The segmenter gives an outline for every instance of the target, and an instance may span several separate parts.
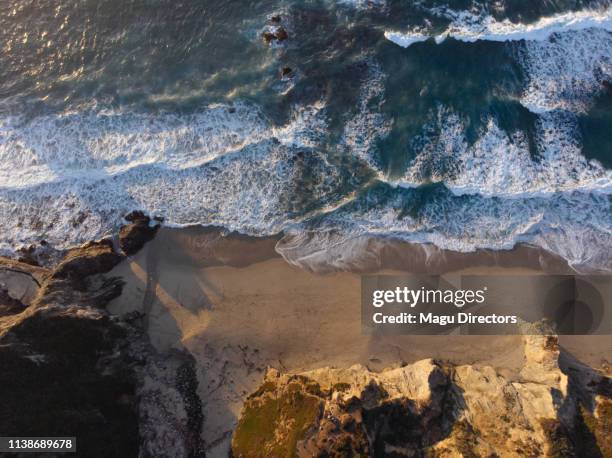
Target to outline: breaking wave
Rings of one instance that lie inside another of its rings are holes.
[[[473,252],[480,249],[507,250],[520,243],[541,247],[563,258],[578,271],[611,271],[612,265],[609,248],[612,241],[612,217],[610,196],[574,192],[541,197],[507,199],[474,195],[457,196],[441,186],[435,190],[391,188],[386,185],[381,185],[360,198],[349,203],[323,219],[301,224],[286,231],[287,236],[276,249],[291,263],[316,269],[317,265],[344,268],[351,265],[355,258],[378,257],[379,253],[369,247],[368,238],[385,236],[413,243],[432,244],[439,248],[459,252]]]
[[[603,82],[612,80],[612,33],[602,29],[590,29],[580,31],[556,34],[554,39],[543,41],[527,41],[519,48],[520,62],[527,77],[527,85],[520,99],[522,105],[536,114],[556,110],[562,110],[583,113],[587,111],[595,97],[603,90]]]
[[[582,148],[578,138],[576,117],[570,113],[562,112],[545,113],[536,121],[537,155],[532,156],[526,136],[521,130],[510,134],[501,129],[493,118],[489,118],[476,141],[470,144],[466,137],[467,126],[458,115],[440,107],[434,120],[424,128],[424,133],[417,140],[420,144],[419,153],[411,163],[402,180],[396,182],[402,186],[415,186],[440,181],[456,194],[480,194],[484,196],[524,197],[572,191],[597,192],[609,193],[612,189],[612,172],[604,168],[599,162],[586,159],[582,154]]]
[[[30,121],[13,119],[3,120],[0,132],[0,159],[3,165],[0,193],[1,249],[9,252],[12,246],[43,239],[61,248],[100,237],[118,225],[126,212],[137,209],[164,216],[169,225],[214,224],[254,234],[279,232],[294,215],[299,215],[315,202],[323,202],[343,182],[337,171],[312,148],[325,126],[323,107],[318,105],[296,110],[290,123],[275,127],[256,109],[243,105],[232,106],[213,106],[198,114],[185,116],[92,111],[37,118]],[[302,196],[299,202],[291,196]]]
[[[283,123],[274,122],[260,103],[213,104],[190,112],[91,108],[48,114],[0,117],[0,251],[10,253],[17,246],[43,240],[61,249],[108,234],[120,225],[125,214],[136,209],[163,217],[168,225],[214,225],[252,235],[286,234],[278,250],[287,260],[300,264],[345,259],[354,250],[367,251],[363,238],[394,238],[460,252],[509,249],[520,243],[535,245],[565,258],[571,265],[612,271],[611,171],[583,155],[579,121],[611,76],[612,44],[610,9],[560,14],[525,25],[493,20],[490,16],[444,10],[451,26],[438,35],[418,28],[408,33],[386,32],[385,37],[404,47],[434,37],[438,43],[449,37],[467,42],[479,40],[504,41],[525,75],[517,100],[534,114],[534,132],[506,131],[495,113],[484,113],[474,138],[467,139],[470,120],[440,102],[422,111],[431,115],[416,137],[404,136],[403,116],[393,117],[401,103],[421,103],[386,91],[387,75],[371,49],[355,51],[354,81],[361,89],[344,97],[326,87],[330,67],[300,68],[299,41],[270,48],[294,75],[283,96],[293,111]],[[414,151],[414,157],[400,158],[402,170],[390,170],[380,141],[392,133],[401,138],[399,155]],[[366,14],[371,7],[378,15],[395,5],[358,0],[341,2]],[[350,45],[316,55],[321,61],[353,51]],[[386,100],[397,95],[399,102],[390,110]]]
[[[463,12],[446,11],[444,15],[452,20],[445,32],[435,35],[419,30],[405,33],[386,31],[384,37],[403,47],[434,38],[437,44],[450,37],[464,42],[486,41],[517,42],[521,65],[525,72],[528,83],[520,102],[532,112],[537,113],[559,109],[581,112],[587,111],[590,101],[602,90],[602,81],[612,79],[612,10],[608,8],[598,11],[579,11],[543,18],[531,24],[513,23],[507,20],[499,22],[490,16]]]
[[[559,32],[580,31],[595,28],[612,31],[612,14],[609,9],[599,11],[582,11],[565,13],[549,17],[544,17],[531,24],[514,23],[507,19],[500,22],[489,15],[476,15],[468,11],[456,12],[449,10],[444,14],[453,21],[442,33],[432,34],[419,30],[408,32],[385,31],[385,37],[400,46],[404,47],[433,38],[438,44],[449,38],[467,42],[484,41],[497,41],[501,42],[525,40],[530,41],[542,41],[547,40],[554,34]]]

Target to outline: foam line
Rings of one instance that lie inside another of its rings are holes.
[[[466,12],[456,14],[456,18],[445,31],[435,36],[417,31],[406,32],[390,31],[385,31],[385,38],[404,48],[433,37],[438,44],[450,37],[464,42],[487,41],[494,41],[501,42],[527,40],[532,41],[543,41],[548,39],[552,34],[560,32],[575,31],[596,28],[612,31],[612,15],[609,9],[602,11],[592,11],[588,10],[561,14],[548,17],[544,17],[533,23],[526,24],[520,23],[514,23],[508,20],[498,21],[490,16],[485,16],[476,20],[474,15]]]

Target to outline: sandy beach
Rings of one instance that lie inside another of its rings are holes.
[[[519,336],[371,336],[362,334],[360,302],[361,272],[331,271],[316,273],[289,263],[275,251],[277,238],[257,239],[240,236],[224,236],[215,230],[198,228],[178,229],[163,228],[149,245],[134,257],[119,265],[111,274],[121,276],[126,282],[123,294],[110,304],[110,312],[121,315],[133,311],[143,311],[145,328],[153,345],[162,354],[174,348],[186,349],[197,359],[199,388],[205,411],[204,438],[211,456],[221,456],[227,452],[228,442],[246,396],[260,384],[268,367],[296,373],[328,366],[341,368],[361,364],[375,371],[433,357],[459,364],[487,365],[510,379],[520,368],[524,358]],[[417,265],[414,258],[405,258],[399,253],[414,253],[419,248],[394,246],[394,259],[388,250],[370,272],[393,273],[417,271],[520,275],[538,273],[542,255],[523,248],[493,257],[479,253],[462,257],[446,253],[430,259],[430,264]],[[594,337],[563,337],[560,342],[578,359],[597,368],[612,351],[612,338]],[[411,264],[411,269],[398,269],[403,266]]]

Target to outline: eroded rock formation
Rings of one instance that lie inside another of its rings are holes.
[[[97,457],[202,456],[200,434],[202,419],[201,403],[194,395],[197,386],[191,357],[178,351],[170,355],[157,355],[142,329],[139,316],[115,317],[105,311],[106,304],[121,294],[123,281],[105,275],[129,255],[133,254],[155,235],[156,228],[145,215],[138,213],[129,216],[130,224],[120,230],[117,249],[111,239],[92,242],[66,252],[56,265],[48,268],[20,260],[0,259],[0,406],[0,430],[7,436],[76,436],[78,456]]]
[[[345,370],[325,368],[301,374],[281,374],[274,370],[269,371],[262,386],[247,399],[232,442],[232,452],[235,457],[289,456],[318,457],[412,457],[416,456],[449,457],[534,456],[610,456],[611,388],[609,375],[583,366],[560,352],[557,338],[538,325],[525,332],[538,333],[524,336],[524,365],[518,377],[510,381],[491,368],[467,365],[457,366],[427,360],[377,373],[358,365]]]
[[[135,211],[124,217],[130,224],[122,227],[119,232],[119,243],[122,250],[127,256],[132,255],[139,251],[144,245],[147,242],[153,239],[159,227],[159,224],[151,224],[151,219],[139,211]]]

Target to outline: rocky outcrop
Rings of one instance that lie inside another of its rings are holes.
[[[0,283],[19,299],[26,304],[31,303],[37,293],[40,286],[49,273],[49,269],[33,265],[9,258],[0,257]]]
[[[31,306],[32,309],[57,304],[70,305],[74,304],[83,307],[104,307],[108,302],[121,294],[123,283],[119,278],[104,278],[99,275],[108,272],[124,259],[123,255],[116,252],[110,239],[105,239],[100,241],[87,243],[80,247],[69,250],[61,261],[53,268],[47,270],[40,283],[37,294]]]
[[[149,241],[153,239],[159,227],[159,224],[153,224],[150,218],[139,211],[135,211],[124,217],[130,224],[123,226],[119,232],[119,244],[122,250],[126,255],[131,256],[137,252]]]
[[[275,42],[280,42],[284,41],[288,39],[288,32],[281,26],[277,26],[279,27],[274,27],[267,30],[262,33],[262,37],[264,41],[268,44]]]
[[[183,445],[170,450],[185,451],[175,456],[203,456],[199,440],[202,418],[201,404],[193,396],[197,387],[193,365],[189,357],[179,353],[163,358],[155,353],[142,329],[138,316],[114,317],[105,310],[106,304],[121,293],[123,281],[105,275],[126,257],[124,253],[132,254],[152,238],[156,230],[142,214],[131,218],[131,224],[120,231],[119,242],[123,252],[117,251],[111,239],[92,242],[68,251],[55,266],[47,268],[9,259],[0,259],[0,406],[0,429],[4,435],[25,436],[76,436],[79,456],[102,457],[158,456],[167,444],[162,438],[150,436],[150,424],[146,420],[154,404],[159,410],[159,399],[168,399],[169,412],[156,425],[173,424],[176,430],[172,440]],[[173,376],[157,386],[158,397],[151,403],[151,370],[157,366],[164,368],[174,367]],[[176,399],[168,396],[170,392],[178,393]],[[185,412],[185,421],[181,420],[181,412]]]
[[[136,395],[137,380],[136,373],[128,355],[122,354],[120,350],[127,342],[129,331],[101,310],[71,305],[59,304],[25,310],[5,331],[0,339],[0,387],[0,427],[3,433],[10,436],[76,436],[78,449],[81,456],[101,457],[116,456],[136,456],[138,452],[138,405]]]
[[[267,24],[264,30],[261,35],[263,40],[266,44],[279,43],[284,41],[288,39],[289,35],[286,28],[283,24],[283,19],[281,15],[272,15],[269,19]]]
[[[288,79],[293,77],[294,73],[293,69],[292,68],[288,66],[284,66],[283,68],[282,66],[280,73],[281,73],[281,77],[284,78]]]
[[[4,275],[14,275],[22,282],[25,277],[36,285],[37,290],[29,304],[13,305],[11,312],[0,319],[0,364],[3,368],[0,375],[0,428],[4,434],[19,436],[77,436],[79,453],[83,456],[133,456],[138,453],[138,433],[137,372],[129,354],[121,350],[129,346],[131,332],[130,327],[107,314],[101,307],[121,292],[120,283],[115,279],[99,278],[98,274],[108,271],[123,258],[114,252],[111,243],[102,240],[70,251],[54,269],[45,269],[5,260],[0,265]],[[8,295],[15,291],[20,282],[9,282]]]
[[[543,325],[534,325],[523,338],[525,361],[517,379],[508,379],[489,367],[454,366],[429,360],[377,373],[360,366],[343,369],[322,369],[295,375],[270,371],[261,387],[247,399],[232,441],[232,456],[254,457],[265,456],[341,457],[486,456],[610,456],[609,426],[611,421],[610,380],[609,375],[581,366],[575,361],[560,363],[564,359],[555,336],[549,334]]]
[[[438,442],[450,432],[456,413],[450,403],[452,392],[448,369],[429,359],[415,364],[381,373],[374,373],[359,365],[343,370],[326,368],[298,375],[283,375],[270,370],[262,387],[248,399],[232,442],[233,456],[294,456],[387,456],[391,453],[405,453],[409,455]]]
[[[122,255],[116,252],[111,239],[105,239],[85,244],[78,248],[70,250],[56,267],[51,272],[51,277],[55,279],[64,278],[69,278],[78,288],[80,280],[95,274],[104,273],[108,272],[114,267],[123,259]]]

